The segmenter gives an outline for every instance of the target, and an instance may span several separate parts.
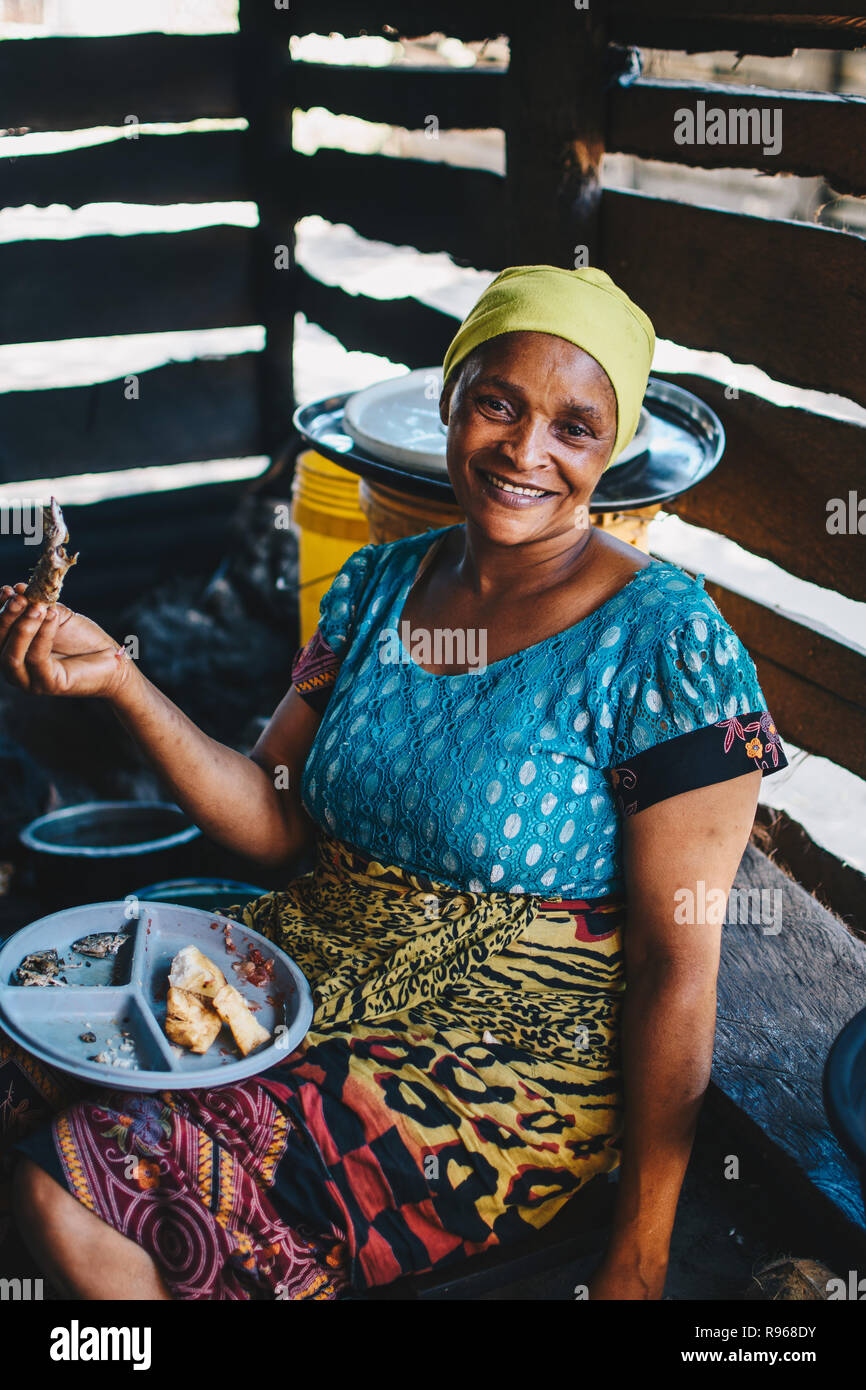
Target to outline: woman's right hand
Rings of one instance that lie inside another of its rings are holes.
[[[96,624],[60,603],[53,606],[24,600],[26,583],[0,587],[0,669],[8,683],[17,688],[36,694],[103,697],[111,699],[117,695],[130,677],[135,667],[124,649]]]

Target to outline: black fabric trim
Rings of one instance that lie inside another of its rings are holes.
[[[672,796],[729,780],[755,770],[769,775],[786,767],[788,763],[772,718],[767,711],[754,711],[678,736],[634,755],[625,762],[608,769],[619,811],[624,816],[632,815]]]
[[[324,715],[333,690],[333,685],[324,688],[306,691],[294,687],[301,699],[319,715]]]

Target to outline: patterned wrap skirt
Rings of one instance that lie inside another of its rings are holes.
[[[278,1066],[248,1081],[214,1089],[146,1095],[81,1086],[0,1038],[0,1145],[7,1174],[13,1148],[28,1153],[90,1210],[149,1252],[175,1297],[214,1299],[328,1299],[449,1264],[475,1253],[519,1240],[546,1224],[585,1182],[619,1163],[622,1107],[618,1025],[624,985],[622,938],[626,907],[621,899],[583,901],[460,890],[404,868],[381,864],[321,832],[311,872],[231,913],[284,949],[299,964],[314,990],[315,1014],[304,1043]],[[0,1239],[9,1215],[0,1211]]]

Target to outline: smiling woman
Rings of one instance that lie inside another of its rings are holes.
[[[511,332],[473,350],[443,392],[442,414],[449,426],[449,454],[463,456],[465,468],[449,468],[458,500],[465,511],[472,486],[480,486],[483,495],[502,505],[523,509],[554,499],[559,512],[567,511],[572,528],[576,517],[585,518],[596,481],[611,458],[617,435],[617,400],[607,374],[588,353],[552,335],[535,332]],[[483,454],[490,446],[511,464],[507,471],[494,472]],[[546,454],[551,449],[563,460],[559,478],[552,476]],[[533,413],[530,400],[539,406]],[[543,513],[549,524],[550,510]]]
[[[678,904],[728,894],[751,827],[761,775],[786,764],[750,658],[700,584],[586,524],[586,505],[602,472],[634,435],[654,347],[650,322],[602,272],[516,266],[492,283],[457,334],[444,363],[449,475],[467,522],[353,554],[322,599],[318,630],[294,662],[291,687],[249,759],[206,738],[130,663],[118,670],[109,637],[77,614],[50,619],[10,589],[0,620],[0,662],[15,684],[44,693],[102,693],[146,750],[187,813],[223,844],[277,864],[315,840],[315,868],[243,909],[243,920],[288,950],[312,983],[316,1009],[305,1043],[265,1076],[216,1092],[166,1093],[150,1127],[136,1123],[141,1097],[70,1097],[13,1050],[7,1059],[59,1113],[24,1142],[18,1193],[34,1250],[61,1287],[92,1297],[123,1284],[130,1297],[330,1297],[443,1265],[544,1226],[588,1179],[622,1165],[613,1235],[589,1288],[596,1299],[661,1298],[673,1219],[711,1062],[720,928],[715,914],[683,926]],[[115,1126],[151,1165],[142,1191],[124,1178]],[[414,642],[410,637],[485,633],[485,661],[468,662],[468,643]],[[382,633],[399,633],[399,660],[383,660]]]

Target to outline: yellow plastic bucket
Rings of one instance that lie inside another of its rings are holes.
[[[464,521],[465,515],[456,505],[413,498],[388,487],[362,480],[360,488],[360,504],[367,517],[371,542],[381,544]],[[650,522],[661,508],[657,505],[622,513],[614,512],[595,514],[593,520],[595,525],[648,553],[648,531]]]
[[[613,512],[598,514],[593,518],[595,525],[622,540],[633,545],[644,553],[649,553],[649,527],[652,520],[660,510],[660,503],[643,509],[634,509],[623,513]]]
[[[368,541],[368,523],[359,503],[359,481],[357,477],[313,451],[306,451],[297,458],[292,490],[292,519],[298,531],[300,640],[305,644],[315,631],[318,621],[320,601],[336,574],[348,558]]]
[[[366,515],[369,528],[369,540],[377,544],[382,544],[464,521],[464,514],[456,505],[412,497],[385,486],[362,480],[360,488],[360,505]]]

